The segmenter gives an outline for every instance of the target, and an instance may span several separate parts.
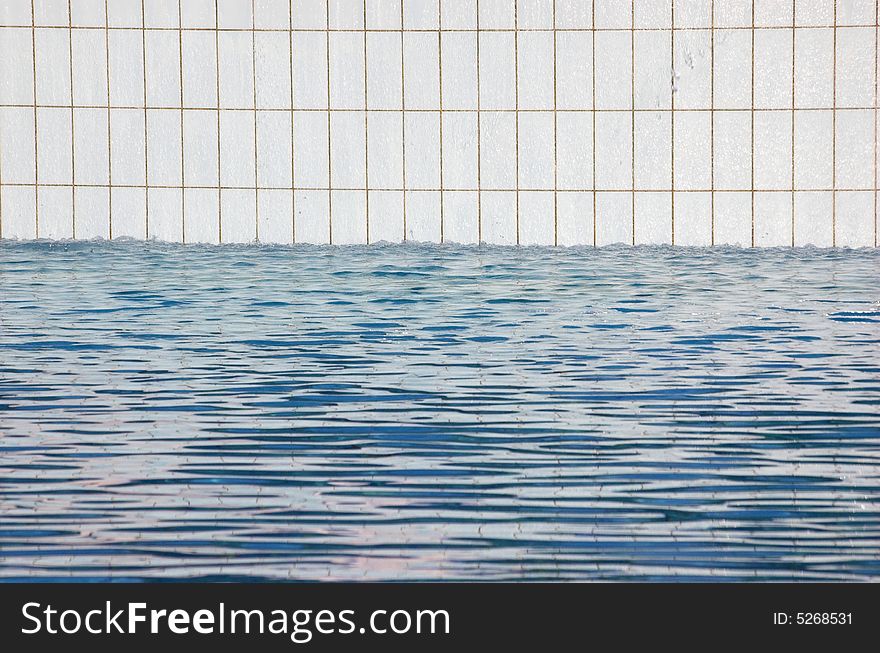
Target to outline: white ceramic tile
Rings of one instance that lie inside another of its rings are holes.
[[[592,34],[588,32],[558,32],[556,38],[556,105],[559,110],[572,109],[579,110],[592,108]],[[666,77],[668,81],[668,69]]]
[[[873,182],[874,116],[873,110],[854,110],[852,111],[839,111],[836,120],[836,188],[851,189],[866,189],[873,188]]]
[[[706,28],[712,26],[712,12],[714,0],[677,0],[674,4],[674,23],[677,28]]]
[[[592,4],[587,0],[556,0],[555,5],[555,12],[556,28],[561,30],[584,29],[592,29]]]
[[[874,73],[876,65],[875,43],[876,35],[874,28],[861,27],[837,28],[837,74],[836,107],[866,108],[874,106]]]
[[[554,150],[554,125],[553,112],[531,112],[518,114],[519,128],[518,132],[519,152],[519,189],[545,190],[553,188]]]
[[[262,187],[283,188],[290,188],[292,184],[291,168],[292,158],[292,133],[291,116],[289,112],[273,111],[257,111],[257,174],[258,186]]]
[[[402,191],[371,191],[369,193],[369,243],[386,242],[396,243],[402,241],[404,236],[403,203],[404,195]]]
[[[519,29],[553,29],[553,0],[517,0],[517,16]]]
[[[282,0],[254,0],[254,26],[258,29],[280,29],[284,30],[290,28],[290,2]]]
[[[260,108],[289,109],[291,105],[291,79],[290,42],[289,35],[284,32],[258,32],[254,34],[255,44],[256,106]]]
[[[288,244],[293,242],[293,190],[258,190],[258,217],[259,221],[258,230],[260,242],[274,244]]]
[[[593,5],[593,10],[596,29],[627,29],[631,27],[633,18],[632,16],[633,8],[632,2],[623,2],[619,0],[594,0]]]
[[[665,112],[640,112],[635,115],[635,153],[634,158],[635,188],[643,190],[651,190],[670,189],[672,180],[671,162],[672,144],[672,113]]]
[[[712,244],[712,192],[688,192],[676,194],[674,212],[674,241],[677,246],[708,246]]]
[[[832,108],[834,100],[834,29],[803,29],[797,31],[795,39],[795,107],[800,108]]]
[[[519,99],[519,108],[530,110],[553,110],[554,96],[553,34],[548,32],[523,32],[519,34],[518,53]]]
[[[830,247],[833,243],[833,192],[795,192],[794,197],[794,222],[795,246],[801,246],[810,245],[818,247]]]
[[[31,23],[31,0],[6,0],[0,4],[0,26],[29,26]]]
[[[325,29],[328,23],[327,10],[327,0],[292,0],[292,21],[294,29]]]
[[[635,79],[634,84],[634,100],[636,109],[667,109],[671,107],[672,84],[671,47],[671,32],[655,31],[634,32]]]
[[[517,202],[516,192],[510,191],[483,191],[480,199],[481,207],[481,220],[482,242],[499,245],[516,245],[517,216],[516,218]]]
[[[364,0],[328,0],[329,20],[330,29],[349,30],[364,30],[363,16],[364,8]]]
[[[516,189],[516,114],[507,112],[484,112],[480,114],[481,123],[480,128],[481,150],[480,154],[481,178],[481,187],[489,189]]]
[[[874,192],[847,192],[836,192],[836,227],[835,240],[838,247],[861,247],[874,246],[874,221],[875,217],[874,208]]]
[[[45,184],[72,184],[72,163],[71,158],[72,152],[71,113],[69,109],[53,108],[37,108],[37,120],[38,182]]]
[[[711,130],[711,114],[707,112],[679,112],[674,115],[674,189],[679,190],[703,190],[711,187],[711,145],[712,141]]]
[[[108,19],[110,27],[142,27],[142,7],[140,2],[134,2],[131,0],[107,0]],[[190,0],[186,0],[188,5]]]
[[[32,240],[36,238],[36,199],[34,187],[5,186],[0,186],[0,191],[3,210],[3,238]]]
[[[107,92],[106,47],[104,30],[90,29],[78,29],[72,31],[73,79],[73,104],[79,106],[94,106],[107,104]]]
[[[402,25],[402,13],[401,4],[404,0],[366,0],[366,28],[372,30],[400,30]]]
[[[384,33],[372,32],[367,34],[367,104],[369,109],[402,109],[402,70],[401,55],[402,41],[399,34],[391,32]]]
[[[714,188],[721,190],[745,190],[751,188],[752,168],[751,111],[728,111],[715,113],[714,138]]]
[[[183,75],[183,93],[184,105],[188,108],[217,108],[216,44],[213,32],[201,31],[184,31],[182,35]]]
[[[201,243],[219,243],[219,194],[217,190],[207,189],[194,189],[186,188],[184,192],[184,206],[185,214],[184,229],[186,242]],[[114,205],[114,221],[116,214],[115,203]]]
[[[409,110],[439,109],[439,42],[436,34],[418,32],[420,33],[404,33],[404,95],[405,107]]]
[[[147,30],[145,36],[147,104],[151,107],[181,107],[180,61],[179,56],[179,38],[176,32],[167,31]]]
[[[788,26],[792,25],[792,16],[793,18],[792,4],[793,0],[754,0],[754,24],[759,27],[771,27]]]
[[[555,212],[554,193],[543,191],[522,191],[519,198],[519,207],[520,245],[554,245],[556,238]]]
[[[125,188],[111,187],[112,223],[112,235],[113,239],[126,237],[130,238],[145,239],[147,234],[146,224],[147,220],[146,188]],[[214,210],[215,219],[218,213]]]
[[[873,25],[876,20],[876,0],[837,0],[837,20],[838,24],[847,25]]]
[[[250,111],[229,111],[220,112],[220,182],[223,187],[251,187],[255,185],[255,131],[254,114]],[[153,153],[151,148],[148,152]]]
[[[407,191],[405,199],[406,205],[406,224],[405,237],[407,241],[440,243],[441,225],[441,193],[437,191]]]
[[[34,30],[34,49],[36,57],[36,100],[39,105],[69,105],[71,101],[70,90],[71,83],[70,70],[70,49],[69,32],[64,30],[45,28]]]
[[[714,73],[714,108],[719,109],[750,109],[752,104],[751,98],[752,84],[751,31],[736,29],[716,30],[715,36]]]
[[[674,100],[676,109],[706,109],[711,107],[711,39],[709,30],[690,30],[676,32],[674,54]]]
[[[217,11],[218,27],[221,29],[251,29],[254,24],[253,4],[254,0],[217,0]],[[282,2],[276,1],[279,6]]]
[[[363,109],[365,100],[364,71],[364,33],[346,32],[336,32],[330,34],[330,98],[331,108],[338,109]]]
[[[142,9],[145,28],[176,28],[179,26],[178,17],[178,3],[165,0],[143,0]],[[216,0],[220,6],[231,0]]]
[[[32,7],[33,5],[34,24],[38,26],[67,26],[69,23],[69,0],[33,0]]]
[[[478,201],[478,192],[466,191],[446,191],[442,193],[443,211],[443,242],[466,244],[477,244],[479,240]]]
[[[763,190],[782,189],[791,189],[792,144],[791,131],[791,114],[787,112],[756,112],[754,119],[754,156],[755,160],[754,169],[755,173],[754,188]]]
[[[109,185],[109,155],[108,132],[108,117],[106,109],[74,109],[74,183],[78,184],[101,185]]]
[[[478,162],[477,155],[478,121],[476,112],[459,112],[442,114],[443,128],[443,181],[445,189],[477,189],[477,180]]]
[[[3,28],[0,40],[0,104],[32,104],[34,99],[33,90],[33,74],[27,74],[33,70],[33,54],[31,29],[27,28],[19,29]]]
[[[756,192],[754,197],[755,209],[754,225],[755,245],[759,247],[791,246],[792,220],[792,197],[791,193]]]
[[[74,210],[76,217],[76,239],[110,239],[110,187],[80,187],[76,189],[74,200]]]
[[[671,192],[642,192],[635,195],[635,244],[672,244],[672,205]]]
[[[621,243],[632,244],[632,194],[623,192],[597,192],[596,197],[596,244],[600,246]]]
[[[632,114],[628,112],[603,112],[595,115],[596,177],[596,188],[608,190],[632,188]]]
[[[791,107],[792,69],[792,30],[780,30],[756,30],[754,38],[754,76],[754,107],[760,109],[783,109]]]
[[[482,110],[505,109],[514,109],[516,105],[516,71],[515,40],[513,32],[481,32],[480,37],[480,101]]]
[[[327,39],[325,33],[309,32],[295,32],[292,37],[293,41],[293,62],[294,78],[293,82],[294,98],[294,108],[305,109],[327,108],[328,95],[327,64]]]
[[[380,189],[398,189],[403,188],[403,114],[396,112],[368,112],[368,155],[367,164],[369,176],[369,187]]]
[[[441,0],[441,18],[443,29],[460,29],[465,30],[476,29],[477,21],[477,0]]]
[[[593,192],[566,192],[557,194],[557,242],[559,246],[593,245]]]
[[[833,111],[798,111],[795,115],[795,140],[794,144],[795,188],[804,189],[831,189],[833,182]]]
[[[750,246],[752,241],[751,233],[752,227],[752,192],[715,192],[715,245],[723,245]]]
[[[556,116],[557,126],[557,152],[556,156],[557,166],[557,185],[558,189],[575,190],[580,190],[592,188],[592,115],[585,112],[558,112]]]
[[[148,181],[149,185],[182,185],[181,148],[181,125],[179,112],[155,109],[147,111],[147,161]]]
[[[404,0],[403,5],[403,24],[405,30],[414,29],[435,30],[439,28],[439,18],[440,14],[439,5],[439,0]]]
[[[333,190],[331,195],[332,209],[332,243],[338,245],[365,244],[367,240],[366,205],[366,191]]]
[[[112,109],[110,117],[111,143],[111,171],[113,184],[132,185],[142,185],[146,184],[145,171],[145,117],[142,109]]]
[[[293,122],[294,126],[293,156],[294,160],[294,185],[299,188],[326,188],[328,184],[329,163],[328,136],[328,117],[326,113],[304,111],[294,112]],[[314,198],[308,200],[314,205]]]
[[[220,193],[220,205],[221,227],[220,240],[224,243],[250,243],[257,240],[256,209],[256,190],[222,189]]]
[[[180,242],[183,237],[183,191],[179,188],[149,188],[147,192],[150,210],[150,216],[148,238],[168,242]]]
[[[331,112],[331,183],[333,188],[354,189],[362,189],[366,187],[365,171],[366,167],[365,112],[337,112]]]
[[[190,28],[213,29],[216,21],[215,0],[184,0],[180,2],[181,16],[181,26],[184,28]],[[258,0],[258,4],[265,4],[279,5],[285,3],[280,3],[275,0]]]
[[[515,0],[480,0],[479,5],[479,19],[481,29],[513,29],[515,25]],[[582,1],[580,0],[558,0],[559,4],[557,11],[559,16],[560,7]]]
[[[672,24],[672,0],[633,0],[633,4],[634,24],[636,28],[645,29],[669,28]]]
[[[404,116],[406,150],[405,157],[407,188],[412,189],[436,189],[440,187],[440,132],[439,113],[433,112],[409,112]]]
[[[2,165],[3,183],[35,183],[35,174],[34,112],[32,108],[9,107],[0,107],[0,161]]]
[[[184,145],[184,183],[188,186],[215,186],[219,185],[218,174],[218,134],[217,115],[215,111],[205,110],[185,110],[184,115],[183,137]]]
[[[50,239],[69,239],[74,237],[73,188],[69,186],[58,186],[54,187],[40,186],[37,190],[37,208],[40,217],[38,237]]]
[[[108,35],[109,47],[110,100],[113,106],[131,107],[144,105],[144,68],[142,32],[130,30],[111,30]]]
[[[442,96],[443,108],[447,110],[475,110],[477,106],[477,83],[476,32],[442,32]]]
[[[595,100],[597,109],[630,109],[632,105],[632,51],[631,32],[612,32],[594,32],[595,44]]]
[[[795,24],[798,26],[822,26],[833,25],[834,21],[834,7],[836,0],[795,0],[796,16]]]
[[[254,108],[254,82],[253,45],[251,34],[246,32],[219,32],[218,38],[219,56],[219,85],[220,107],[233,109]]]

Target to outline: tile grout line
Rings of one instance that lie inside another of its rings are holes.
[[[255,0],[251,0],[251,33],[252,55],[251,68],[252,66],[252,77],[253,121],[254,133],[253,137],[254,153],[254,197],[255,219],[255,241],[259,242],[260,229],[259,180],[259,154],[257,96],[257,68],[256,64],[257,60],[256,49],[256,5]]]
[[[558,111],[558,94],[557,89],[558,85],[557,70],[557,49],[558,45],[557,32],[557,5],[556,0],[553,0],[552,6],[553,46],[553,154],[554,160],[553,164],[554,170],[553,187],[554,185],[553,201],[554,241],[554,246],[558,246],[558,186]]]
[[[791,71],[791,170],[791,247],[795,246],[796,227],[795,188],[795,105],[796,71],[796,9],[797,3],[792,1],[792,24]]]
[[[364,106],[364,175],[366,192],[365,193],[365,216],[366,244],[370,244],[370,207],[369,196],[370,192],[369,173],[369,144],[368,111],[369,107],[368,98],[368,59],[367,36],[367,0],[363,0],[363,54],[364,62],[363,66],[364,74],[363,78],[364,88],[363,96]]]
[[[70,114],[70,136],[71,140],[70,149],[71,175],[71,216],[72,238],[76,240],[76,171],[75,148],[75,111],[73,67],[73,48],[72,9],[72,0],[67,0],[68,34],[68,45],[69,85],[71,103]]]
[[[632,245],[635,245],[636,237],[636,197],[635,188],[636,164],[635,109],[636,104],[635,97],[635,3],[631,1],[631,28],[630,32],[631,48],[631,77],[630,81],[631,101],[631,184],[632,188],[631,207],[631,237]]]
[[[222,243],[223,234],[222,229],[222,194],[221,189],[222,185],[221,162],[221,118],[220,81],[220,65],[219,60],[220,56],[219,37],[220,32],[219,27],[219,0],[214,0],[215,20],[214,32],[215,50],[215,84],[217,111],[216,121],[217,131],[217,184],[218,212],[217,218],[218,226],[218,242]]]
[[[407,215],[406,164],[406,114],[405,91],[405,78],[404,55],[405,42],[404,33],[404,4],[405,0],[401,0],[400,5],[400,39],[401,93],[401,125],[402,183],[403,191],[402,195],[403,227],[403,242],[407,241]]]
[[[438,28],[437,32],[438,42],[438,88],[439,94],[438,98],[439,110],[439,171],[440,193],[440,243],[442,244],[445,239],[445,219],[444,202],[445,196],[444,192],[443,137],[443,82],[442,59],[442,3],[438,0]]]
[[[34,232],[35,238],[39,238],[40,219],[39,212],[39,192],[38,194],[39,180],[38,116],[37,107],[37,89],[35,29],[35,0],[31,0],[31,25],[33,89],[34,143],[34,207],[35,215]]]
[[[482,183],[481,167],[482,163],[481,152],[481,80],[480,69],[481,65],[480,50],[481,34],[480,29],[481,25],[480,20],[480,5],[479,0],[476,0],[476,109],[476,127],[477,133],[476,137],[477,157],[477,218],[478,216],[477,245],[482,244],[483,240],[482,235]],[[555,0],[554,1],[554,12],[555,10]]]
[[[291,242],[296,244],[296,217],[295,166],[294,147],[295,133],[294,79],[293,52],[293,0],[289,0],[288,4],[289,14],[289,27],[288,36],[290,67],[289,71],[290,77],[290,138],[291,142],[290,165],[291,181],[290,179],[291,205]]]
[[[327,112],[327,161],[328,183],[328,241],[332,246],[333,242],[332,202],[333,198],[332,169],[332,146],[331,115],[331,93],[330,84],[331,80],[330,65],[330,32],[329,21],[330,11],[329,0],[325,1],[325,33],[326,55],[326,90]]]
[[[519,161],[520,157],[519,140],[519,79],[518,70],[519,66],[518,47],[518,35],[519,31],[518,16],[518,2],[514,0],[514,63],[515,119],[515,224],[516,236],[515,241],[518,246],[520,243],[520,170]]]
[[[675,131],[675,103],[676,81],[675,77],[676,73],[675,60],[675,1],[672,0],[671,5],[670,53],[671,59],[671,76],[670,99],[670,141],[671,147],[670,166],[671,170],[670,181],[671,223],[671,245],[675,246]]]
[[[145,212],[144,235],[145,239],[149,239],[150,214],[149,175],[148,154],[149,150],[148,137],[148,115],[146,57],[146,34],[145,11],[145,0],[141,0],[141,43],[142,47],[143,99],[144,105],[143,109],[144,121],[144,185]],[[218,124],[219,122],[219,112],[218,114]]]
[[[836,246],[836,239],[837,185],[836,165],[837,125],[837,29],[837,0],[834,0],[833,7],[833,42],[832,107],[832,247]]]
[[[113,194],[112,189],[113,185],[112,156],[111,101],[110,69],[109,48],[109,15],[108,0],[104,0],[105,25],[104,32],[106,64],[105,73],[106,73],[107,115],[107,143],[108,165],[108,239],[113,240]]]
[[[751,4],[751,66],[750,105],[751,109],[750,114],[750,190],[751,236],[750,234],[751,247],[755,247],[755,12],[754,1]]]
[[[715,129],[715,0],[711,0],[710,7],[710,117],[710,184],[711,188],[710,199],[710,246],[715,247]]]
[[[181,195],[180,199],[181,217],[181,239],[182,243],[186,244],[186,203],[185,199],[186,193],[185,162],[184,115],[184,85],[183,62],[183,42],[182,1],[178,3],[178,23],[179,73],[180,91],[179,95],[180,103],[180,161],[181,169],[180,173],[181,185]]]
[[[593,232],[593,246],[597,247],[597,216],[596,212],[597,206],[596,177],[596,83],[595,79],[596,73],[595,57],[596,53],[595,38],[596,34],[595,25],[595,0],[592,0],[591,7],[591,93],[592,143],[592,184],[593,188],[592,197],[593,218],[592,222]]]

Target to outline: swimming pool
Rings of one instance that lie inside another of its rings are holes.
[[[591,580],[878,580],[880,573],[880,256],[878,250],[630,248],[568,249],[399,245],[360,247],[191,246],[136,242],[20,243],[0,241],[0,579]]]

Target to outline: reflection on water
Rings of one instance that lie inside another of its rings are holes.
[[[571,250],[396,246],[363,248],[192,246],[126,243],[4,243],[0,255],[0,578],[415,579],[878,579],[880,570],[880,253],[873,251],[623,249]]]

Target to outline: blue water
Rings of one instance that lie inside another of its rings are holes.
[[[873,250],[533,249],[396,246],[361,248],[7,243],[0,252],[0,579],[98,579],[667,580],[880,580],[880,252]]]

